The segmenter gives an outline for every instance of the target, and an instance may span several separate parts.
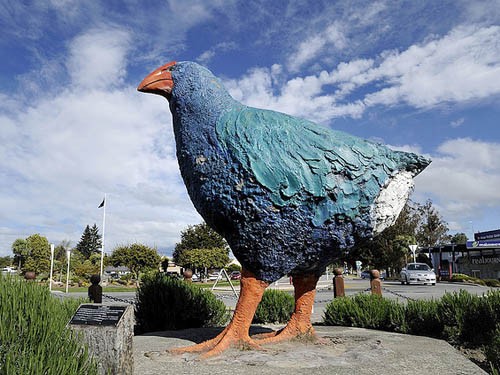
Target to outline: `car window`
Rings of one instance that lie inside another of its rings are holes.
[[[408,265],[407,269],[410,270],[415,270],[415,268],[416,270],[415,265],[411,264],[409,265]]]

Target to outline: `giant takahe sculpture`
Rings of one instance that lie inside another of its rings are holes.
[[[232,344],[242,343],[255,347],[264,342],[272,342],[297,336],[315,334],[310,320],[317,281],[328,265],[359,240],[380,232],[395,221],[406,201],[413,184],[412,178],[426,167],[430,161],[415,154],[391,150],[387,147],[317,125],[309,121],[277,112],[249,107],[234,100],[215,76],[205,68],[193,62],[171,62],[152,72],[139,85],[138,90],[161,95],[168,99],[172,113],[178,160],[181,173],[194,206],[209,225],[226,239],[235,256],[242,263],[241,293],[231,322],[220,335],[209,341],[183,349],[190,352],[205,352],[205,357],[219,353]],[[295,310],[287,326],[275,335],[259,340],[250,338],[249,329],[253,316],[264,291],[269,284],[287,274],[292,276],[295,290]]]

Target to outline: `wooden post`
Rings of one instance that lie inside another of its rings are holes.
[[[345,295],[344,280],[342,275],[343,271],[342,268],[335,268],[334,270],[334,274],[335,276],[333,282],[334,292],[334,296],[335,298],[340,297],[344,297]]]
[[[382,284],[380,278],[380,273],[379,271],[374,269],[370,271],[370,276],[371,282],[370,280],[371,293],[374,295],[378,295],[382,296]]]

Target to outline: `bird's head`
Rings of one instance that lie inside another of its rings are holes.
[[[234,101],[231,97],[218,78],[213,75],[208,69],[194,62],[186,61],[181,62],[170,62],[158,68],[145,77],[138,87],[138,91],[160,95],[168,99],[171,103],[181,100],[184,105],[189,106],[193,109],[196,108],[201,111],[207,111],[206,104],[210,104],[212,109],[219,103],[226,103]]]
[[[172,70],[176,63],[175,61],[166,64],[156,69],[144,78],[137,88],[138,91],[147,93],[151,93],[163,96],[168,99],[170,99],[172,92],[174,84],[172,76]]]

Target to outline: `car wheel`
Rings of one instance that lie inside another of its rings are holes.
[[[400,283],[401,281],[401,285],[404,285],[405,283],[405,281],[401,279]]]
[[[435,283],[431,283],[432,286],[435,286],[437,284]]]
[[[407,277],[406,278],[406,284],[409,285],[410,285],[410,283]]]

